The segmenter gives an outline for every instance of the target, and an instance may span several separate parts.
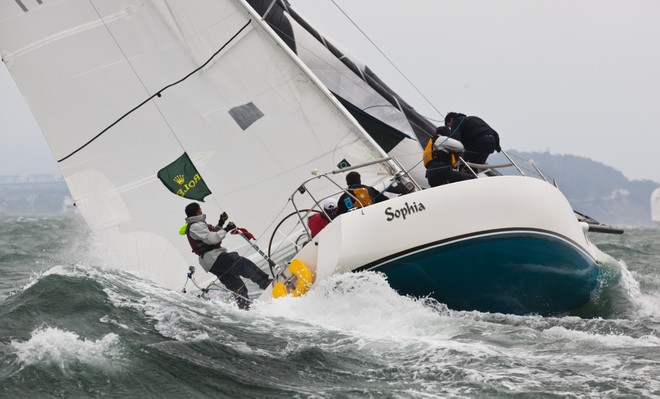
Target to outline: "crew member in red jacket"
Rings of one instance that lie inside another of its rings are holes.
[[[327,198],[323,203],[323,208],[326,213],[317,213],[309,217],[307,222],[309,227],[312,238],[314,238],[325,226],[329,224],[331,220],[335,218],[337,214],[338,204],[336,199],[332,198]]]

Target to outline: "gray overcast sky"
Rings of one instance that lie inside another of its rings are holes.
[[[503,148],[584,156],[619,169],[630,179],[649,179],[660,182],[657,151],[660,147],[660,1],[560,0],[510,0],[504,1],[446,0],[334,0],[422,93],[423,98],[346,19],[330,0],[290,0],[294,8],[312,24],[369,66],[421,112],[434,119],[440,119],[438,112],[457,111],[482,117],[500,133]],[[56,166],[38,129],[4,68],[0,73],[0,139],[0,174],[56,173]]]

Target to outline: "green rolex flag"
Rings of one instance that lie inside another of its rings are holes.
[[[205,197],[211,193],[190,159],[185,151],[182,156],[163,168],[158,172],[157,176],[167,188],[171,192],[182,197],[197,200],[203,202]]]

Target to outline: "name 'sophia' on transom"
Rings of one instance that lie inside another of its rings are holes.
[[[414,201],[411,206],[408,202],[405,202],[405,206],[399,209],[393,211],[391,206],[385,209],[385,213],[387,216],[387,221],[391,221],[395,219],[403,218],[405,220],[408,215],[423,211],[427,208],[421,203],[418,204]]]

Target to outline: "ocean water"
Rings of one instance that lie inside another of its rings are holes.
[[[79,218],[17,218],[1,217],[0,222],[0,398],[88,398],[92,397],[141,398],[426,398],[449,397],[595,397],[660,397],[660,229],[628,229],[624,235],[590,235],[591,240],[604,252],[600,260],[608,270],[608,277],[590,305],[573,315],[558,318],[452,311],[436,302],[398,296],[381,274],[369,273],[342,275],[325,282],[305,296],[255,304],[249,312],[239,310],[220,293],[208,300],[198,297],[191,289],[187,294],[164,289],[131,274],[114,269],[95,254],[93,239]]]

